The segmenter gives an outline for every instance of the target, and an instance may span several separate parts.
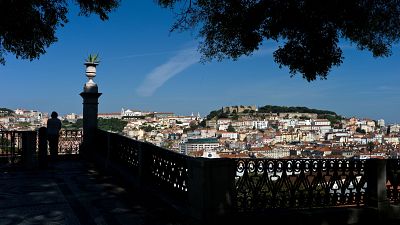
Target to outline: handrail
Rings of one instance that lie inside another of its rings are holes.
[[[145,180],[177,197],[181,199],[187,199],[187,181],[188,177],[187,160],[189,157],[154,145],[150,143],[141,142],[122,135],[101,130],[98,130],[97,135],[98,144],[97,151],[99,153],[106,159],[106,163],[113,162],[125,167],[134,176],[139,177],[143,181]]]
[[[273,209],[309,209],[332,208],[352,208],[381,207],[383,202],[390,204],[399,204],[400,176],[400,163],[399,159],[389,160],[309,159],[255,159],[251,158],[219,159],[194,158],[156,146],[150,143],[145,143],[114,133],[98,130],[97,139],[98,145],[94,154],[102,155],[110,164],[117,164],[124,167],[127,174],[133,179],[140,180],[139,185],[148,185],[158,187],[160,191],[171,198],[181,201],[186,202],[193,212],[203,211],[203,215],[220,212],[245,213],[261,212]],[[387,194],[381,190],[387,190]]]
[[[58,148],[58,154],[62,155],[66,155],[70,154],[74,155],[75,154],[79,154],[79,149],[83,139],[83,131],[80,129],[73,130],[67,129],[61,129],[60,132]]]
[[[346,206],[360,206],[365,204],[365,198],[367,185],[367,181],[365,175],[365,160],[308,159],[236,159],[235,198],[236,207],[238,211],[257,211],[274,208],[312,208]]]
[[[6,131],[2,130],[1,132],[0,130],[0,165],[10,165],[15,164],[21,161],[22,147],[22,132],[20,131]]]

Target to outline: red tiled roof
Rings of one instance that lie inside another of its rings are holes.
[[[265,147],[259,147],[249,149],[252,151],[268,151],[272,150],[272,148],[268,146],[263,146]]]

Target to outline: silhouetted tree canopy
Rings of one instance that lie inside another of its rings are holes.
[[[291,106],[290,107],[284,106],[264,105],[266,106],[259,107],[258,112],[263,113],[313,113],[321,115],[319,114],[337,115],[335,112],[326,110],[312,109],[306,107],[298,106],[295,107]]]
[[[8,116],[14,114],[14,111],[10,109],[6,108],[0,108],[0,117],[3,116]]]
[[[275,62],[281,66],[287,66],[292,76],[299,72],[308,82],[318,78],[325,79],[333,66],[339,66],[344,58],[338,40],[343,39],[355,45],[361,50],[368,50],[376,57],[385,57],[390,55],[392,44],[399,42],[400,32],[400,0],[294,0],[158,0],[158,5],[176,10],[176,23],[172,26],[172,30],[195,30],[203,40],[200,44],[200,50],[205,60],[229,58],[236,59],[243,55],[249,55],[258,50],[265,40],[273,40],[283,44],[273,54]]]
[[[5,65],[5,54],[9,53],[14,54],[17,58],[33,60],[46,52],[46,48],[58,40],[55,33],[58,28],[64,26],[68,21],[67,16],[69,4],[77,4],[80,8],[80,15],[88,16],[92,14],[97,14],[101,20],[108,20],[107,14],[118,6],[120,0],[76,0],[72,1],[64,0],[0,0],[0,63]]]

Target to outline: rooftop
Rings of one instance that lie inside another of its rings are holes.
[[[201,138],[197,139],[188,139],[188,143],[218,143],[218,139],[216,138]]]

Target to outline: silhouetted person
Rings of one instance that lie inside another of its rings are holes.
[[[58,116],[57,112],[53,111],[51,114],[51,118],[47,120],[47,137],[49,144],[50,154],[50,158],[54,159],[57,156],[58,152],[59,130],[60,132],[61,126],[61,120],[57,118]]]

